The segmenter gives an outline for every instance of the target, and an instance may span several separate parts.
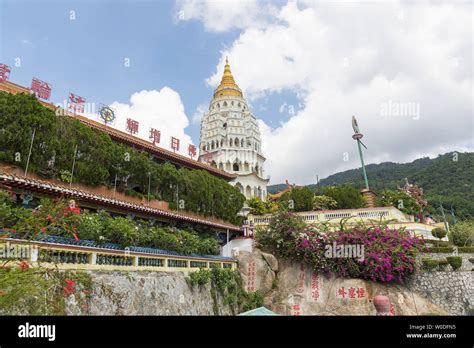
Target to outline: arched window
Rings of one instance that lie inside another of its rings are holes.
[[[233,171],[237,171],[238,173],[239,169],[239,165],[237,162],[233,164]]]
[[[236,144],[234,145],[238,147],[239,146],[239,142],[238,138],[235,138],[234,144]]]
[[[225,100],[223,106],[226,107],[228,106],[227,102]]]
[[[244,139],[242,139],[241,142],[241,147],[244,147]]]

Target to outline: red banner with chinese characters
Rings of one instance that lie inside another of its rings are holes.
[[[36,78],[33,78],[32,81],[31,88],[29,89],[35,93],[37,97],[42,99],[47,100],[50,98],[52,88],[50,84]]]

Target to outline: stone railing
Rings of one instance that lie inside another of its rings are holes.
[[[136,247],[118,249],[115,244],[104,244],[100,246],[90,246],[97,243],[90,241],[81,241],[80,245],[62,243],[69,238],[48,237],[52,239],[30,241],[11,238],[0,238],[0,260],[21,260],[30,262],[33,266],[56,267],[63,269],[144,271],[156,271],[167,272],[182,271],[187,272],[204,268],[208,269],[215,268],[236,268],[236,260],[228,257],[209,255],[183,255],[173,252],[159,249]]]
[[[414,222],[413,217],[406,214],[393,207],[382,207],[380,208],[343,209],[339,210],[325,210],[317,211],[299,212],[295,213],[298,215],[305,221],[309,223],[327,222],[332,223],[338,223],[346,218],[348,223],[360,221],[366,221],[394,220],[400,222]],[[249,215],[247,223],[252,223],[257,226],[262,225],[268,225],[271,221],[271,215],[255,216]]]

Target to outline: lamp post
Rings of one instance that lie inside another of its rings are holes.
[[[361,133],[360,132],[357,121],[355,117],[356,116],[352,116],[352,126],[354,130],[354,134],[352,138],[357,141],[358,148],[360,157],[363,175],[366,189],[369,190],[368,178],[367,177],[364,161],[363,156],[361,145],[365,147],[367,150],[367,147],[362,143],[361,139],[363,138],[363,134]]]

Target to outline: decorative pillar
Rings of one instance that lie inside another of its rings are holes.
[[[376,201],[377,197],[375,193],[369,189],[366,188],[361,190],[361,193],[365,201],[367,209],[368,208],[375,208],[376,206]]]

